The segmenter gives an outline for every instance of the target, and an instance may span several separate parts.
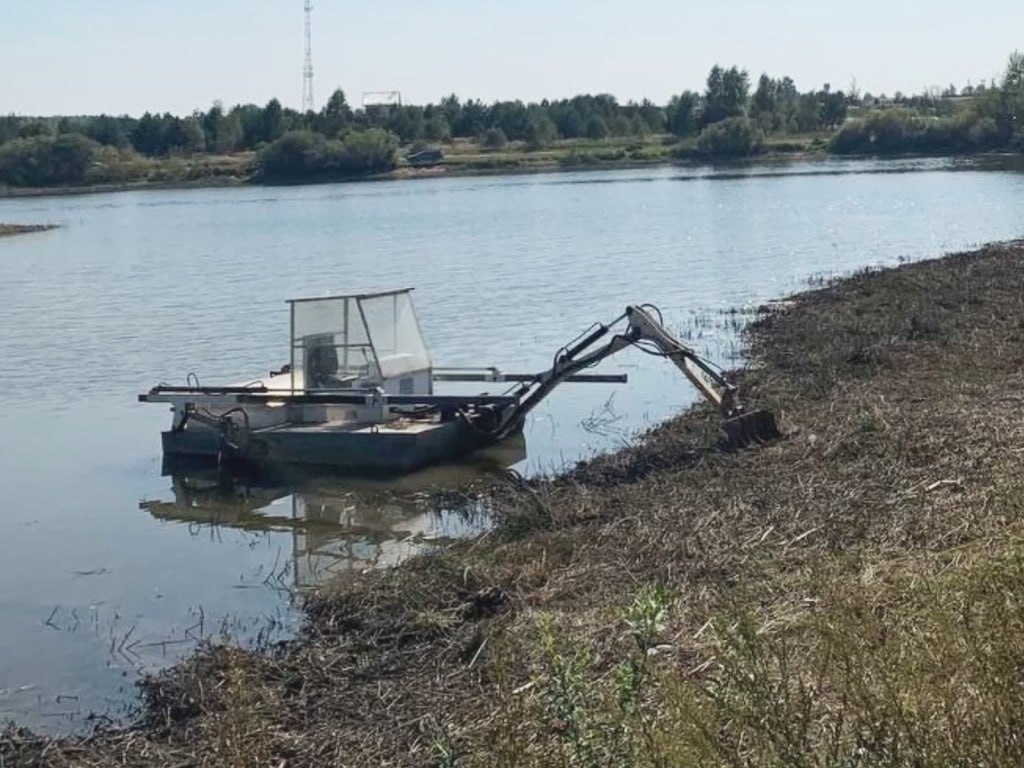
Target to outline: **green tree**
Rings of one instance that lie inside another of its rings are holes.
[[[332,94],[323,108],[320,115],[320,131],[329,138],[337,137],[349,124],[352,120],[352,111],[349,106],[344,91],[338,87]]]
[[[776,96],[778,89],[778,85],[775,80],[771,78],[764,72],[759,79],[757,88],[753,95],[751,103],[751,111],[752,115],[775,112],[776,104]]]
[[[846,95],[841,91],[834,92],[826,87],[821,94],[822,101],[821,116],[821,122],[826,126],[830,128],[834,128],[843,123],[847,117],[848,109],[848,101]]]
[[[579,110],[574,107],[569,107],[562,110],[562,114],[561,119],[556,121],[560,135],[566,138],[578,138],[584,135],[585,125],[583,118]]]
[[[305,130],[288,132],[275,141],[260,154],[259,166],[263,176],[270,180],[288,180],[299,179],[319,173],[325,169],[327,154],[327,140],[320,134]]]
[[[99,146],[97,143],[79,134],[67,134],[56,138],[49,146],[49,170],[53,181],[76,183],[84,181],[92,159]]]
[[[525,133],[525,139],[529,149],[536,150],[550,146],[558,137],[557,127],[544,111],[538,110],[529,117]]]
[[[163,154],[166,150],[165,130],[162,121],[156,116],[147,111],[140,119],[130,135],[130,141],[135,150],[143,154],[154,156]]]
[[[454,93],[441,100],[439,107],[440,111],[453,134],[457,126],[461,126],[462,116],[462,106],[460,100]]]
[[[484,149],[491,150],[498,150],[503,148],[507,142],[507,138],[503,131],[499,128],[490,128],[485,131],[479,140],[479,142]]]
[[[451,137],[451,130],[448,122],[443,113],[438,111],[425,121],[423,133],[424,138],[431,141],[448,141]]]
[[[797,116],[800,94],[793,80],[788,75],[776,80],[775,97],[775,103],[770,130],[777,132],[788,133],[797,132]]]
[[[330,156],[330,171],[339,172],[343,175],[357,175],[381,173],[391,170],[396,166],[398,143],[393,134],[380,129],[370,129],[362,131],[348,131],[342,138],[342,142],[331,142],[328,148]]]
[[[18,137],[20,127],[22,122],[21,118],[15,115],[11,114],[12,115],[0,116],[0,145]]]
[[[652,132],[651,128],[641,113],[637,112],[630,118],[628,118],[628,134],[640,138],[647,138]]]
[[[1001,82],[999,102],[996,118],[997,126],[1009,142],[1024,148],[1024,53],[1014,51],[1009,57],[1006,70]]]
[[[236,120],[240,126],[241,134],[240,148],[249,149],[255,148],[264,141],[263,110],[258,105],[252,104],[234,106],[229,115]]]
[[[233,110],[226,115],[219,128],[218,143],[219,151],[228,152],[233,152],[243,148],[244,133],[239,114]]]
[[[242,141],[242,129],[236,112],[225,115],[221,102],[215,102],[211,109],[199,118],[203,130],[206,149],[211,152],[225,153],[235,151]]]
[[[470,137],[480,135],[489,125],[489,116],[488,109],[480,100],[466,100],[461,108],[457,122],[450,123],[453,136]]]
[[[45,122],[38,120],[34,120],[30,122],[24,122],[19,126],[17,134],[19,138],[32,138],[37,137],[52,136],[54,132]]]
[[[700,96],[692,91],[685,91],[681,94],[672,97],[667,108],[668,124],[668,131],[681,138],[694,135],[698,129],[698,120],[697,111],[700,104]]]
[[[403,142],[412,142],[423,138],[425,131],[424,109],[418,106],[403,105],[391,109],[388,117],[387,126],[388,130],[400,137]]]
[[[99,116],[88,120],[82,129],[82,134],[101,144],[121,148],[129,146],[128,134],[124,125],[130,121],[102,114]]]
[[[707,125],[727,118],[745,114],[749,93],[749,78],[747,72],[734,66],[726,71],[716,64],[709,73],[704,100],[703,124]]]
[[[625,114],[619,113],[609,119],[605,120],[609,135],[618,137],[630,135],[631,127],[629,119]]]
[[[600,140],[608,137],[609,133],[609,128],[606,122],[600,115],[594,114],[588,119],[586,127],[586,135],[588,139],[596,140]]]
[[[810,93],[805,93],[800,96],[798,103],[796,115],[797,129],[802,132],[809,132],[817,130],[821,122],[822,114],[822,106],[816,94]]]
[[[395,168],[397,153],[397,141],[393,135],[381,129],[349,130],[338,140],[328,140],[322,134],[308,130],[289,131],[259,153],[258,170],[263,180],[270,182],[281,182],[349,177],[387,171]]]
[[[917,144],[917,137],[924,132],[924,121],[912,111],[902,108],[892,108],[870,112],[863,118],[847,122],[832,138],[829,145],[830,151],[840,154],[889,154],[913,151]]]
[[[11,140],[0,147],[0,181],[13,186],[41,187],[59,184],[79,184],[85,181],[93,159],[100,145],[92,140],[78,133],[67,133],[56,137],[40,136]]]
[[[168,126],[166,132],[166,148],[168,152],[177,152],[187,154],[202,151],[205,147],[205,138],[200,118],[193,116],[182,119],[167,114],[164,118]]]
[[[763,131],[773,131],[777,124],[777,101],[778,83],[766,74],[762,74],[759,79],[757,87],[751,99],[750,112],[750,117],[755,120]]]
[[[282,136],[285,131],[285,124],[282,104],[275,98],[269,101],[262,111],[261,120],[261,141],[270,142],[274,141]]]
[[[529,114],[525,105],[520,101],[512,101],[510,102],[496,102],[491,106],[489,114],[490,126],[500,128],[509,140],[522,140],[526,138],[526,132],[529,119]]]
[[[644,99],[639,106],[638,112],[651,131],[656,134],[664,133],[667,127],[667,120],[665,110],[655,104],[648,99]]]

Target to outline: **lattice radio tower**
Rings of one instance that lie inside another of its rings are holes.
[[[305,60],[303,72],[303,93],[302,106],[304,112],[315,111],[315,105],[313,89],[312,39],[311,24],[311,17],[313,9],[312,0],[305,0]]]

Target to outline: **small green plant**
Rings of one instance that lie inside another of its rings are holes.
[[[434,756],[434,760],[432,764],[435,768],[457,768],[460,760],[459,754],[448,732],[441,728],[438,735],[433,742],[432,747]]]
[[[540,624],[541,637],[548,673],[542,684],[541,695],[545,711],[562,745],[563,754],[570,763],[585,766],[601,766],[601,745],[597,743],[602,738],[602,731],[596,722],[590,705],[592,694],[590,678],[593,656],[588,646],[570,644],[557,636],[551,616],[544,616]]]
[[[616,675],[619,705],[624,713],[635,714],[645,685],[650,680],[650,654],[658,638],[665,629],[671,602],[666,591],[659,586],[648,586],[641,590],[623,616],[634,646],[630,655],[620,663]]]
[[[551,617],[541,618],[540,629],[546,667],[540,688],[543,707],[562,748],[562,755],[566,764],[574,766],[629,766],[649,763],[654,746],[654,716],[644,711],[644,699],[655,680],[651,663],[651,653],[668,620],[670,601],[668,594],[659,587],[644,587],[622,615],[631,642],[624,658],[615,666],[611,688],[595,673],[596,661],[591,647],[567,640],[557,634]]]

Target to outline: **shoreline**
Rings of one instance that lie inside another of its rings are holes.
[[[1024,429],[1015,406],[993,410],[1024,386],[1024,244],[1024,239],[875,271],[865,270],[789,297],[760,313],[744,333],[752,365],[738,375],[744,401],[779,413],[786,440],[730,455],[716,450],[717,414],[700,405],[655,428],[634,446],[584,462],[563,476],[494,488],[495,529],[483,537],[325,588],[304,602],[305,620],[296,640],[254,652],[213,644],[142,683],[143,708],[135,725],[90,736],[46,739],[15,728],[0,734],[0,755],[8,764],[175,765],[212,763],[306,766],[330,763],[411,765],[572,764],[603,754],[615,765],[819,763],[837,755],[882,765],[949,764],[966,755],[989,764],[1019,764],[1024,748],[1012,726],[1024,712],[1015,681],[1024,645],[1024,485],[1018,476]]]
[[[74,196],[140,191],[164,191],[230,188],[266,188],[379,182],[422,179],[501,176],[674,167],[688,169],[713,166],[753,167],[805,162],[874,160],[882,163],[943,158],[974,161],[1015,159],[1022,157],[1015,153],[982,153],[955,155],[939,154],[915,154],[876,156],[864,155],[834,155],[818,150],[807,149],[793,152],[770,151],[744,158],[707,158],[659,156],[646,159],[625,158],[609,160],[583,154],[584,160],[568,163],[557,159],[532,162],[529,152],[513,154],[517,164],[504,165],[496,159],[493,166],[482,167],[474,163],[487,161],[487,154],[480,155],[484,160],[420,168],[403,166],[382,174],[332,179],[313,179],[290,182],[265,183],[235,176],[215,176],[177,181],[147,181],[89,185],[28,188],[0,186],[0,200]]]

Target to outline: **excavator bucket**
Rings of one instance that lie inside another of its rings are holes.
[[[741,449],[754,444],[762,444],[779,439],[783,436],[777,425],[774,414],[766,410],[755,410],[724,420],[723,427],[726,434],[726,441],[728,449]]]

